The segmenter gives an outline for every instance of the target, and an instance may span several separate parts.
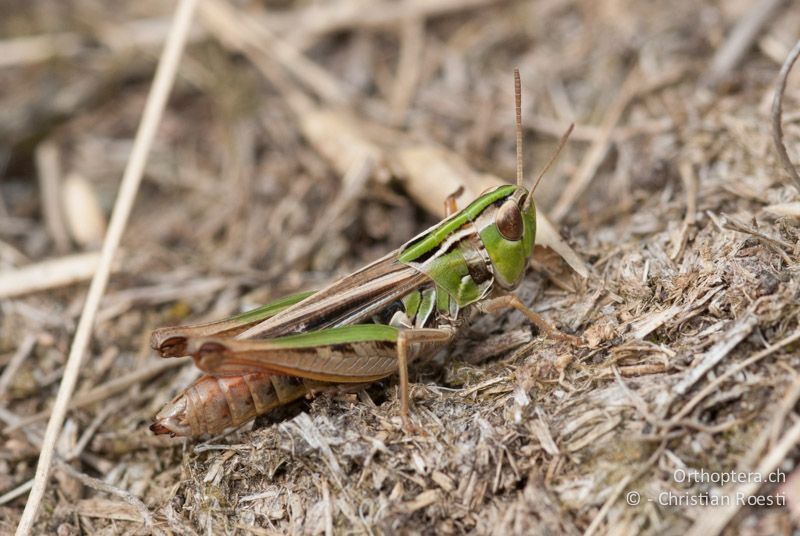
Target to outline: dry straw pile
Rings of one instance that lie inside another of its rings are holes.
[[[798,37],[800,10],[776,0],[647,3],[612,0],[400,0],[256,3],[221,0],[182,1],[188,41],[183,54],[169,2],[6,1],[0,25],[0,533],[11,533],[19,523],[31,486],[32,533],[85,534],[461,533],[530,534],[789,534],[800,514],[800,475],[796,470],[800,389],[798,345],[800,197],[772,142],[771,106],[780,68]],[[396,378],[364,390],[300,401],[223,437],[197,443],[151,436],[147,428],[154,413],[197,374],[189,363],[157,360],[147,345],[154,326],[215,319],[300,289],[314,288],[383,254],[436,221],[442,199],[463,182],[472,193],[499,177],[514,178],[512,69],[522,71],[527,174],[534,175],[570,122],[577,124],[569,145],[536,194],[555,227],[543,237],[563,255],[541,249],[520,295],[552,322],[588,340],[579,350],[539,336],[517,313],[480,318],[447,352],[412,368],[414,420],[427,433],[405,434],[399,425]],[[800,74],[787,82],[782,127],[790,158],[800,162]],[[786,474],[785,483],[682,481],[676,476],[691,470]],[[173,47],[148,105],[154,142],[148,152],[146,131],[132,144],[165,40]],[[670,492],[679,497],[751,497],[749,506],[663,505],[660,498]],[[123,173],[136,195],[130,216],[108,220]],[[97,263],[112,271],[107,285],[95,282],[77,339],[76,331]],[[40,452],[53,453],[51,474],[34,475]],[[157,98],[169,92],[171,66],[178,72],[161,120]],[[62,389],[50,432],[44,432],[60,384]],[[125,230],[112,264],[114,241]],[[762,505],[779,496],[785,505]]]

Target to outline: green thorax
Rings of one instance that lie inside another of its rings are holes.
[[[532,202],[526,207],[524,201],[528,193],[523,187],[508,185],[498,187],[483,194],[465,208],[410,241],[402,247],[398,256],[398,261],[411,266],[429,276],[436,283],[438,293],[446,294],[459,309],[486,297],[496,282],[504,289],[512,289],[520,282],[532,251],[535,235],[535,209]],[[520,214],[521,234],[517,240],[509,240],[501,233],[495,220],[500,208],[511,202],[513,211],[517,206]]]

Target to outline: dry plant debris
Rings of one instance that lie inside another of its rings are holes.
[[[476,0],[302,3],[202,1],[96,323],[87,357],[56,448],[56,462],[33,533],[93,533],[241,534],[303,533],[718,534],[790,534],[800,521],[798,330],[800,200],[782,162],[800,162],[800,76],[793,70],[785,80],[780,133],[787,155],[774,151],[771,106],[780,68],[797,41],[800,12],[776,1],[647,4],[606,0],[504,1]],[[516,314],[482,317],[447,351],[413,367],[414,420],[427,433],[407,435],[398,427],[396,379],[359,391],[298,402],[223,437],[190,443],[150,436],[147,427],[154,413],[197,374],[191,366],[156,361],[146,343],[153,326],[215,319],[296,290],[316,287],[387,252],[432,223],[456,176],[473,188],[515,173],[512,68],[522,71],[527,174],[533,177],[569,123],[577,123],[572,140],[537,192],[539,205],[554,220],[553,242],[577,253],[570,264],[588,267],[588,278],[577,277],[560,256],[543,248],[521,290],[523,300],[564,330],[583,334],[590,347],[576,350],[539,336]],[[0,22],[0,419],[0,534],[16,529],[33,476],[45,428],[98,253],[96,247],[114,200],[173,8],[170,2],[13,1]],[[650,500],[665,492],[686,495],[785,497],[786,506],[664,506]],[[785,472],[785,484],[677,482],[676,470]],[[644,498],[639,505],[627,504],[631,491]]]

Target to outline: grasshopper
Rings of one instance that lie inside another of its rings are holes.
[[[462,210],[457,210],[455,192],[445,200],[446,218],[382,258],[320,290],[292,295],[248,312],[220,321],[184,327],[167,327],[154,330],[150,343],[164,357],[191,356],[204,374],[162,409],[151,428],[155,433],[188,436],[216,434],[305,395],[347,384],[363,384],[385,378],[399,371],[402,420],[408,427],[409,401],[408,364],[422,354],[431,352],[449,342],[474,314],[515,307],[546,334],[576,344],[580,339],[558,332],[511,293],[520,284],[533,251],[536,231],[536,210],[532,193],[565,143],[572,127],[565,133],[555,153],[530,190],[523,186],[520,72],[515,69],[517,182],[487,190]]]

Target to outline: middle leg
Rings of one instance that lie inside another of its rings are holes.
[[[411,344],[439,343],[442,344],[447,342],[453,338],[453,329],[435,328],[425,328],[423,329],[409,329],[401,330],[398,336],[397,343],[398,365],[399,369],[401,404],[401,418],[407,427],[409,423],[408,418],[410,405],[408,368],[410,347]]]
[[[481,306],[484,311],[492,313],[504,308],[514,308],[522,313],[541,331],[549,337],[568,343],[574,346],[581,346],[585,344],[583,338],[563,333],[552,326],[537,313],[526,306],[516,295],[509,294],[490,300]]]

